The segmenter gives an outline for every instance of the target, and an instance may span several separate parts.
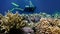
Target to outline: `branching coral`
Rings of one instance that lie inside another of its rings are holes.
[[[27,23],[26,24],[24,20],[23,22],[23,17],[18,14],[19,13],[13,14],[8,12],[7,15],[6,14],[3,19],[1,16],[2,19],[1,18],[0,23],[1,21],[2,20],[2,24],[3,23],[1,26],[3,31],[3,29],[7,30],[4,32],[7,33],[10,29],[11,28],[15,27],[16,28],[20,28],[24,27]]]
[[[40,24],[39,22],[36,26],[37,31],[36,29],[36,34],[60,34],[60,27],[58,27],[58,26],[60,22],[59,23],[60,20],[56,19],[51,19],[43,18],[41,19],[40,20]],[[52,20],[54,21],[51,21]]]
[[[25,14],[20,14],[17,12],[14,14],[10,12],[9,12],[4,16],[0,14],[0,32],[4,33],[8,33],[10,30],[12,28],[26,30],[22,28],[26,27],[27,30],[29,29],[27,27],[32,28],[31,31],[32,29],[36,32],[33,33],[38,34],[60,34],[60,19],[58,18],[53,17],[53,19],[51,15],[48,15],[44,13],[42,14],[43,13],[39,14],[27,14],[29,15]],[[37,22],[36,23],[36,21],[37,21]]]

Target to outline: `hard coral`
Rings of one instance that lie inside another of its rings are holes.
[[[59,29],[58,25],[60,22],[59,23],[60,20],[56,19],[53,19],[53,22],[52,20],[51,22],[52,19],[49,20],[50,19],[43,18],[41,19],[40,20],[40,24],[39,22],[36,26],[37,31],[36,29],[36,34],[60,34],[60,27]],[[53,25],[53,26],[52,27],[52,25]]]

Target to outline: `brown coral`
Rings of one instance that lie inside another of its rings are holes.
[[[50,18],[50,20],[45,18],[41,18],[43,19],[40,19],[40,23],[38,23],[36,27],[37,31],[36,29],[36,34],[60,34],[60,27],[59,29],[58,25],[60,22],[59,23],[60,20],[56,19],[52,19],[54,20],[52,22]],[[52,25],[53,25],[53,26],[52,27]]]

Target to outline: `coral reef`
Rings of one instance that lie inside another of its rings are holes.
[[[54,14],[53,16],[45,13],[39,13],[38,15],[36,12],[35,14],[20,14],[17,12],[14,14],[9,11],[8,13],[6,13],[6,15],[3,16],[2,14],[0,14],[0,33],[9,33],[9,34],[12,33],[16,31],[16,32],[24,33],[24,34],[60,34],[60,17],[56,17],[56,14]],[[57,14],[57,16],[60,16],[60,15]],[[12,32],[12,31],[14,31]],[[54,16],[54,17],[53,16]],[[15,34],[16,34],[16,33]]]
[[[41,18],[39,23],[36,25],[36,30],[37,28],[36,33],[37,34],[60,34],[60,26],[59,28],[60,24],[59,26],[60,22],[60,19],[53,19]]]

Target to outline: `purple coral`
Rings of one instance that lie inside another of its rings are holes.
[[[23,27],[25,28],[22,28],[25,33],[28,34],[34,34],[34,30],[32,28],[28,27]]]

